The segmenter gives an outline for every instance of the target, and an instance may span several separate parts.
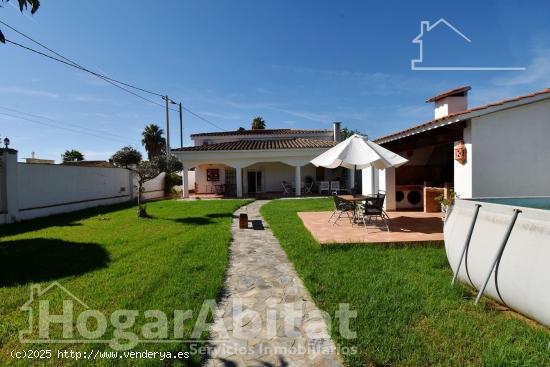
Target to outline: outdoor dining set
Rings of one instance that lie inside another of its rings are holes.
[[[341,219],[348,219],[352,225],[362,223],[364,227],[365,231],[367,231],[367,223],[374,223],[374,220],[379,219],[383,222],[387,232],[389,232],[389,223],[391,223],[391,219],[385,211],[383,207],[385,198],[385,193],[381,192],[371,195],[339,195],[334,191],[333,197],[335,208],[328,221],[334,225]]]
[[[408,160],[392,152],[369,140],[368,137],[357,134],[353,135],[323,153],[310,162],[317,167],[333,168],[342,167],[352,170],[354,174],[352,184],[352,195],[339,195],[338,191],[333,192],[335,209],[328,221],[335,225],[344,215],[351,221],[352,225],[362,222],[366,231],[367,224],[375,219],[380,218],[389,233],[389,226],[390,218],[384,209],[385,192],[379,191],[373,195],[354,195],[355,189],[355,181],[357,170],[371,169],[383,170],[387,168],[395,168],[406,164]]]

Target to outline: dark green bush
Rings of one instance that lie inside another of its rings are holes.
[[[168,195],[171,193],[173,187],[175,186],[182,185],[182,177],[179,175],[175,173],[167,173],[165,177],[165,187],[164,185],[165,194]]]

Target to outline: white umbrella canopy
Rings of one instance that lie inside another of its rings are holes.
[[[408,160],[388,150],[360,135],[355,134],[320,155],[311,161],[313,165],[329,168],[343,167],[351,169],[363,169],[369,167],[373,167],[379,169],[383,169],[393,167],[398,167],[408,162]]]

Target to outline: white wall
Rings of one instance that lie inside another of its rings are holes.
[[[129,174],[127,169],[113,168],[81,167],[44,164],[32,164],[18,163],[17,168],[17,200],[19,211],[18,219],[28,219],[58,213],[72,211],[94,206],[110,204],[131,200],[131,192]]]
[[[395,168],[389,168],[382,170],[371,168],[362,170],[362,194],[365,195],[375,194],[380,191],[384,191],[386,195],[384,206],[385,210],[394,211],[397,209],[396,196],[396,172]]]
[[[163,172],[153,179],[148,181],[144,183],[143,188],[144,190],[142,194],[142,200],[149,200],[164,197],[165,195],[164,190],[164,186],[165,178],[166,174]],[[138,178],[134,177],[134,189],[137,196],[138,184],[137,179]]]
[[[381,171],[372,167],[371,167],[361,170],[362,182],[362,195],[370,195],[378,193],[380,186],[380,173]],[[383,185],[385,188],[385,183]]]
[[[472,198],[472,180],[473,154],[474,152],[472,144],[472,126],[471,121],[467,121],[467,125],[463,131],[463,139],[467,152],[465,165],[454,160],[454,190],[460,199]],[[455,147],[461,142],[457,141],[454,145]]]
[[[196,177],[196,171],[194,170],[192,171],[188,171],[188,183],[190,191],[195,189]],[[176,191],[181,192],[183,189],[183,183],[182,181],[182,185],[177,185],[173,187],[176,189]],[[180,176],[182,176],[182,172],[180,172],[176,173]]]
[[[228,167],[222,164],[203,164],[195,167],[195,173],[193,181],[189,180],[189,185],[190,189],[194,189],[196,181],[197,193],[213,193],[213,185],[225,184],[225,171]],[[219,169],[219,181],[207,181],[207,169]]]
[[[449,96],[435,102],[434,118],[436,119],[441,118],[453,113],[464,111],[468,108],[467,96]]]
[[[472,144],[473,148],[472,163],[472,197],[517,196],[545,196],[550,195],[550,153],[549,145],[550,129],[550,100],[543,101],[479,117],[472,120]]]
[[[385,209],[389,211],[394,211],[397,209],[396,196],[396,168],[387,168],[379,171],[380,181],[380,190],[385,191],[386,195],[385,205]]]
[[[0,196],[2,201],[0,205],[0,224],[84,209],[90,207],[119,203],[133,200],[137,192],[137,184],[134,189],[134,173],[128,169],[72,166],[64,165],[17,163],[17,152],[0,152]],[[164,173],[145,183],[145,199],[164,197]]]
[[[6,186],[5,182],[6,170],[6,166],[5,162],[7,158],[8,157],[3,155],[5,154],[0,154],[0,216],[7,211],[6,204]],[[0,217],[0,223],[4,223],[3,222]]]

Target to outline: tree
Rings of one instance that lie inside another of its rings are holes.
[[[138,187],[138,209],[137,213],[138,217],[147,217],[146,209],[145,205],[142,205],[142,196],[144,189],[143,187],[144,183],[158,176],[159,172],[153,163],[149,161],[146,161],[139,163],[134,171],[137,179]]]
[[[158,125],[154,124],[150,124],[143,129],[142,136],[142,144],[145,148],[147,152],[149,160],[157,156],[162,155],[165,149],[166,143],[164,136],[164,131]]]
[[[182,171],[183,165],[175,156],[171,155],[168,157],[163,155],[152,158],[151,162],[156,168],[158,172],[165,172],[168,174],[176,172]]]
[[[62,161],[65,162],[83,161],[84,160],[84,156],[80,151],[76,150],[72,149],[74,150],[66,150],[62,155]]]
[[[355,129],[342,128],[340,134],[341,140],[344,140],[350,137],[355,134],[363,135],[362,133]]]
[[[239,127],[237,131],[245,131],[246,129],[245,128],[241,126],[242,127]]]
[[[259,117],[256,117],[252,120],[251,129],[264,129],[266,128],[266,124],[264,119],[262,117],[258,116]]]
[[[33,14],[37,11],[40,6],[40,4],[39,0],[18,0],[20,11],[22,12],[30,6],[31,8],[31,14]],[[5,43],[5,38],[1,30],[0,31],[0,41],[1,43]],[[9,0],[0,0],[2,3],[9,2]]]
[[[122,148],[114,154],[111,158],[114,164],[120,167],[126,168],[130,165],[138,164],[142,160],[142,156],[140,152],[131,146],[127,146]]]

